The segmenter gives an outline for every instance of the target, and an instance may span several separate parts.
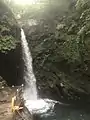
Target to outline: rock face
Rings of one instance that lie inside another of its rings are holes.
[[[8,83],[9,84],[17,84],[17,82],[19,78],[20,74],[19,74],[20,69],[21,57],[20,48],[21,50],[20,45],[20,29],[18,24],[14,16],[11,11],[3,1],[4,0],[0,0],[0,76],[2,76]]]
[[[90,48],[89,44],[90,40],[89,41],[90,33],[90,8],[86,7],[79,11],[75,9],[75,3],[73,3],[73,7],[70,7],[68,12],[64,12],[60,17],[59,13],[57,17],[55,13],[53,19],[49,22],[47,18],[42,19],[39,21],[37,21],[37,25],[30,26],[30,28],[27,26],[23,27],[26,33],[29,45],[32,53],[33,59],[33,65],[35,74],[37,79],[37,83],[38,89],[40,94],[49,95],[47,96],[53,95],[54,97],[58,96],[59,98],[68,96],[70,100],[71,99],[80,99],[79,96],[83,96],[84,95],[88,96],[90,93]],[[52,25],[50,24],[53,23]]]

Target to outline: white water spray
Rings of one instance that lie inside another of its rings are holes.
[[[25,87],[25,89],[23,95],[25,102],[26,107],[28,108],[30,112],[40,113],[44,113],[48,111],[50,109],[54,107],[55,103],[57,103],[57,101],[55,101],[47,99],[43,99],[37,98],[37,94],[36,83],[36,79],[33,72],[32,63],[32,58],[28,45],[23,29],[21,29],[21,35],[22,49],[24,62],[25,68],[24,74],[25,84],[26,82]]]
[[[24,79],[26,84],[24,92],[24,99],[27,100],[37,100],[37,94],[36,83],[36,79],[33,72],[32,63],[32,58],[28,45],[25,35],[23,29],[21,29],[21,39],[22,43],[21,41],[22,47],[23,56],[25,68],[24,75]]]

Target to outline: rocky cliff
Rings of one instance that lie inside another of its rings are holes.
[[[4,0],[0,0],[0,76],[2,76],[8,83],[9,84],[17,84],[18,80],[20,76],[20,71],[19,73],[20,69],[21,57],[20,57],[21,55],[20,48],[21,50],[20,45],[20,28],[12,12],[11,11],[3,1]]]
[[[62,97],[77,101],[80,99],[84,100],[85,96],[89,96],[90,94],[90,44],[89,46],[90,39],[89,41],[90,33],[90,8],[88,7],[89,3],[85,2],[83,3],[79,1],[77,2],[75,1],[69,5],[68,10],[68,11],[61,12],[58,10],[54,9],[51,15],[51,12],[48,12],[49,20],[46,16],[39,18],[39,20],[35,17],[34,19],[37,21],[35,26],[35,24],[29,27],[29,25],[25,25],[24,27],[32,54],[33,58],[33,65],[35,74],[37,79],[37,83],[39,92],[41,95],[43,94],[50,97],[50,95],[51,95],[57,98],[57,99]],[[83,7],[78,7],[82,4],[81,3],[83,4]],[[84,94],[84,99],[83,97]]]

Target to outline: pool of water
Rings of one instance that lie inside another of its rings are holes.
[[[30,112],[33,112],[31,113],[35,114],[35,120],[90,120],[90,113],[89,104],[86,108],[86,105],[83,104],[82,106],[74,105],[73,106],[71,105],[65,104],[55,101],[48,99],[40,99],[36,101],[28,101],[27,100],[26,105]]]
[[[47,114],[49,115],[45,114],[41,115],[40,118],[42,120],[90,120],[90,109],[88,108],[89,109],[84,108],[86,109],[82,108],[68,106],[64,106],[57,103],[56,103],[52,112],[53,113]]]

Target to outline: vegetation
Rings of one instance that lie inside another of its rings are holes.
[[[51,91],[51,93],[55,92],[56,91],[58,95],[62,94],[60,89],[61,87],[64,92],[64,93],[69,95],[77,93],[84,94],[90,94],[90,39],[89,41],[90,33],[90,1],[88,0],[57,0],[57,2],[54,2],[54,0],[50,1],[41,0],[42,4],[35,5],[29,6],[30,5],[24,6],[17,5],[12,2],[12,0],[9,3],[8,0],[7,1],[7,2],[11,8],[12,12],[14,13],[15,17],[22,27],[23,27],[26,34],[29,45],[32,53],[34,70],[37,79],[37,83],[42,89],[42,91]],[[13,23],[14,19],[10,21],[12,19],[9,19],[8,25],[4,23],[0,25],[1,33],[0,37],[1,39],[0,50],[5,51],[15,48],[18,42],[15,32],[11,32],[14,24],[17,25],[16,21]],[[63,84],[63,88],[62,87],[61,84]]]
[[[19,41],[20,35],[17,34],[21,33],[18,31],[20,31],[17,23],[14,17],[14,16],[11,11],[2,0],[0,2],[0,50],[1,52],[5,52],[5,53],[11,50],[16,48],[17,44]]]
[[[28,42],[29,42],[33,57],[34,68],[37,79],[38,83],[37,81],[38,87],[40,84],[41,89],[50,91],[59,91],[57,94],[60,93],[59,88],[60,90],[61,84],[62,82],[64,86],[63,90],[65,93],[70,95],[72,90],[73,92],[71,93],[90,94],[90,81],[89,83],[90,75],[90,67],[89,69],[90,61],[90,48],[89,44],[90,28],[90,8],[88,7],[89,3],[87,0],[88,4],[86,6],[86,1],[82,1],[72,2],[68,5],[68,9],[67,11],[67,7],[61,10],[54,4],[55,9],[48,7],[49,8],[48,12],[45,12],[44,15],[40,13],[36,16],[32,17],[37,21],[37,24],[29,27],[29,25],[25,24],[24,27],[27,36]],[[82,3],[83,7],[79,7]]]

